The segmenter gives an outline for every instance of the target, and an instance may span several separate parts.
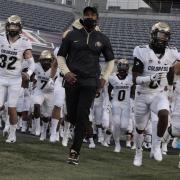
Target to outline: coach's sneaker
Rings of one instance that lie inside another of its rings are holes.
[[[160,147],[156,147],[156,149],[155,147],[153,151],[154,157],[154,159],[159,162],[162,161],[163,158],[162,157],[161,148]]]
[[[121,151],[121,147],[119,142],[116,142],[115,145],[114,153],[115,152],[119,153]]]
[[[136,153],[134,158],[133,165],[136,166],[140,167],[142,164],[142,149],[136,149]]]
[[[72,149],[71,148],[67,162],[68,164],[77,165],[79,164],[79,154],[75,151]]]

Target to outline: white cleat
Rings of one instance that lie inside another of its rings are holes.
[[[56,141],[56,134],[51,134],[50,137],[50,141],[51,143],[55,143]]]
[[[131,141],[127,140],[129,141],[126,141],[126,146],[127,148],[131,148]]]
[[[93,149],[97,146],[93,143],[90,143],[89,146],[90,149]]]
[[[136,145],[135,144],[130,148],[133,150],[135,150],[136,149]]]
[[[46,140],[46,135],[47,137],[46,132],[47,131],[43,131],[41,134],[40,139],[40,141],[42,141]]]
[[[163,155],[167,155],[167,150],[168,152],[167,147],[167,143],[162,143],[162,153]]]
[[[134,166],[140,167],[142,164],[142,149],[137,149],[136,152],[133,163]]]
[[[103,142],[102,145],[106,147],[110,147],[109,146],[107,142]]]
[[[157,147],[159,148],[155,148],[153,152],[154,156],[154,159],[159,162],[161,162],[163,158],[162,157],[161,148]]]
[[[41,132],[41,126],[36,127],[38,126],[36,126],[35,133],[36,136],[40,136]]]
[[[115,147],[114,152],[115,152],[119,153],[121,150],[121,148],[120,143],[116,143],[118,144],[115,144]]]
[[[68,143],[68,137],[64,136],[62,140],[62,146],[67,147]]]
[[[16,141],[16,135],[11,133],[10,133],[6,141],[6,143],[15,143]]]
[[[98,139],[98,143],[102,143],[104,141],[104,137],[103,136],[99,136]]]

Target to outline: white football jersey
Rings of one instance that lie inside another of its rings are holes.
[[[32,49],[32,46],[30,42],[26,37],[22,36],[13,43],[10,43],[7,38],[6,34],[0,34],[0,76],[11,78],[16,77],[20,77],[21,75],[22,68],[23,56],[24,52],[29,49]]]
[[[167,84],[167,74],[169,70],[169,69],[176,60],[180,60],[180,56],[178,53],[177,49],[174,47],[166,47],[165,52],[165,54],[159,59],[157,55],[154,52],[149,46],[150,45],[145,45],[141,46],[136,46],[132,55],[140,60],[141,60],[144,66],[143,72],[142,76],[149,76],[158,73],[162,73],[162,77],[163,77],[160,82],[152,82],[148,84],[137,85],[136,88],[137,91],[144,93],[149,93],[158,92],[164,89],[164,88]]]
[[[48,82],[50,78],[51,68],[45,72],[40,63],[36,63],[35,66],[35,74],[37,82],[36,83],[36,87],[39,91],[40,90],[45,93],[49,93],[53,92],[54,89],[53,89],[48,86]]]
[[[130,95],[131,87],[133,84],[132,79],[132,75],[127,75],[125,79],[122,80],[118,78],[116,74],[115,73],[109,77],[109,82],[113,87],[113,95],[112,104],[115,103],[117,103],[123,105],[123,104],[128,105],[130,102]]]

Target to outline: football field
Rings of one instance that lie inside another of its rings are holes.
[[[130,179],[135,180],[149,180],[154,179],[161,180],[180,180],[180,169],[177,168],[178,159],[178,155],[171,155],[165,156],[163,161],[159,163],[149,158],[149,152],[144,152],[143,166],[138,168],[133,166],[132,162],[134,154],[134,150],[131,150],[123,148],[121,153],[113,153],[113,147],[107,148],[98,145],[96,149],[88,149],[86,144],[83,145],[82,152],[80,158],[80,164],[77,166],[70,165],[66,163],[66,159],[68,154],[68,148],[62,147],[61,143],[54,144],[50,144],[48,141],[44,142],[40,142],[37,138],[26,135],[18,135],[17,142],[14,144],[4,144],[4,138],[0,133],[0,180],[92,180],[126,180]]]

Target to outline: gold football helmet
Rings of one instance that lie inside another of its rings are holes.
[[[6,33],[10,35],[12,37],[14,37],[18,35],[22,32],[22,27],[21,18],[17,15],[13,15],[9,17],[8,17],[6,21]]]

